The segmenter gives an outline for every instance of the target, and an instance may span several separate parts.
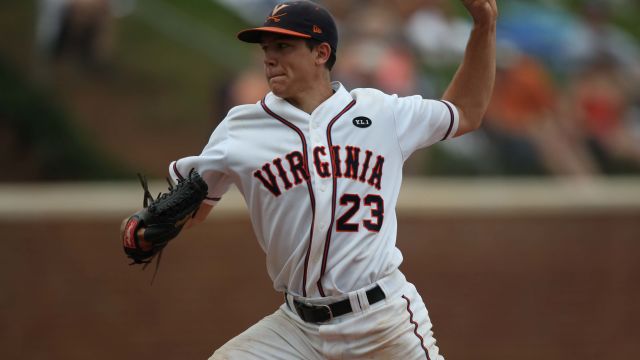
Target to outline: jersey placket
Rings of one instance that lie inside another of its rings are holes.
[[[335,166],[341,166],[334,163],[331,135],[331,129],[334,123],[338,120],[356,104],[353,100],[330,120],[323,119],[322,115],[314,114],[311,118],[310,129],[312,149],[310,153],[314,154],[313,149],[318,146],[326,148],[325,153],[321,160],[329,164],[328,171],[328,176],[323,177],[316,168],[315,161],[312,161],[313,167],[312,178],[314,182],[314,192],[316,199],[318,209],[325,209],[331,211],[322,211],[316,212],[316,221],[317,227],[314,231],[314,239],[318,239],[313,246],[310,266],[314,266],[313,273],[317,273],[317,288],[319,293],[322,297],[326,296],[322,282],[330,256],[331,234],[333,230],[334,219],[336,208],[336,195]]]
[[[315,162],[314,149],[321,147],[327,148],[326,139],[324,135],[326,126],[320,116],[311,116],[309,126],[310,141],[309,143],[310,149],[309,170],[313,185],[314,193],[316,199],[317,209],[331,209],[332,195],[332,190],[331,176],[326,177],[322,177],[316,166]],[[325,240],[330,229],[331,213],[327,211],[316,211],[315,227],[313,236],[316,240],[312,246],[309,264],[309,275],[307,286],[315,288],[320,296],[325,296],[324,291],[320,282],[322,266],[324,256]],[[325,155],[320,157],[320,161],[325,162],[330,162],[329,155],[331,151],[325,150]]]

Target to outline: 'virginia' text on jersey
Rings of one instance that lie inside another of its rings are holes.
[[[337,178],[348,178],[369,184],[380,191],[384,160],[383,156],[377,155],[374,160],[373,152],[369,150],[364,150],[364,161],[360,160],[361,149],[356,146],[345,146],[343,150],[340,145],[333,145],[330,158],[333,158],[333,165],[322,159],[328,155],[326,146],[318,146],[313,149],[313,165],[318,175],[323,178],[331,177],[333,168],[333,175]],[[281,185],[277,180],[276,175],[280,178],[285,191],[308,180],[310,175],[305,168],[304,155],[298,151],[294,151],[264,164],[261,168],[254,171],[253,175],[276,197],[282,194]],[[282,165],[285,160],[288,164],[288,169]]]

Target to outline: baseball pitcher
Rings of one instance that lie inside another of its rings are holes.
[[[210,359],[441,359],[426,307],[416,289],[399,270],[403,255],[396,246],[397,224],[395,209],[401,185],[403,164],[414,151],[466,133],[479,127],[492,92],[495,72],[495,37],[498,12],[495,0],[462,0],[475,24],[463,60],[441,100],[425,99],[418,95],[407,97],[386,94],[375,89],[347,89],[338,82],[332,82],[331,73],[338,51],[338,34],[332,15],[323,7],[308,1],[295,1],[279,4],[268,14],[263,26],[242,31],[237,35],[241,41],[258,44],[263,50],[265,75],[271,91],[258,103],[238,106],[232,109],[212,134],[201,154],[170,162],[169,173],[179,186],[163,198],[150,200],[153,204],[124,222],[123,239],[127,253],[136,262],[144,262],[160,251],[169,239],[175,237],[185,223],[191,225],[201,223],[233,183],[239,189],[247,203],[253,228],[267,259],[267,270],[276,291],[283,293],[283,304],[274,312],[215,351]],[[158,206],[171,215],[169,220],[162,218]]]

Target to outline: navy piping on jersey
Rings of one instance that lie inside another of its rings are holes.
[[[410,308],[410,301],[408,297],[402,294],[402,298],[406,299],[407,305],[406,309],[410,316],[409,318],[409,322],[414,325],[414,333],[418,338],[420,342],[420,344],[425,353],[427,360],[430,360],[429,354],[424,344],[424,339],[418,332],[418,324],[413,318],[413,313]]]
[[[327,139],[330,153],[333,186],[332,193],[332,206],[331,217],[327,233],[324,249],[320,276],[317,283],[318,288],[321,296],[325,296],[322,286],[322,278],[325,273],[331,239],[332,230],[334,225],[335,218],[336,202],[337,180],[335,173],[336,164],[335,163],[334,151],[332,142],[331,131],[333,124],[343,115],[355,105],[356,101],[352,100],[346,107],[329,122],[327,129]]]
[[[179,180],[184,180],[184,178],[180,173],[178,170],[177,165],[177,160],[173,162],[173,169]]]
[[[450,115],[450,124],[448,129],[445,135],[441,140],[442,141],[448,138],[452,130],[454,122],[454,114],[453,110],[450,105],[447,102],[440,100],[439,101],[446,105],[449,111]]]
[[[265,112],[269,115],[295,131],[301,139],[303,151],[303,166],[308,175],[306,181],[311,203],[312,215],[312,222],[311,222],[309,243],[305,257],[304,266],[303,284],[302,288],[303,296],[307,297],[306,287],[307,279],[308,265],[313,238],[313,234],[315,218],[315,199],[311,182],[310,172],[308,164],[307,144],[303,132],[297,127],[290,122],[275,113],[268,108],[263,97],[261,101],[261,105]]]

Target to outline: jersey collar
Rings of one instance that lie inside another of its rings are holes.
[[[331,83],[334,94],[322,103],[310,114],[307,113],[297,108],[286,101],[270,92],[265,97],[265,103],[270,110],[282,117],[301,126],[313,119],[321,123],[328,122],[354,100],[351,95],[340,82],[335,81]]]

